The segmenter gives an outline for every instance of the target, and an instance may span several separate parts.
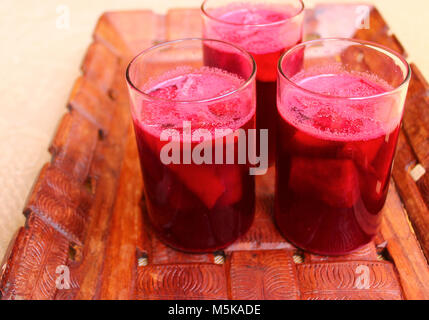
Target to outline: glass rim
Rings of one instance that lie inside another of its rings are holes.
[[[236,23],[223,20],[215,17],[209,14],[205,8],[206,3],[211,0],[204,0],[200,7],[202,12],[204,16],[211,19],[228,25],[239,26],[265,27],[279,25],[291,20],[292,19],[298,16],[304,12],[305,8],[305,6],[303,0],[294,0],[298,2],[299,2],[301,7],[300,8],[297,13],[292,16],[278,21],[267,23],[258,23],[254,24],[244,23]]]
[[[216,101],[232,95],[245,89],[252,81],[256,77],[257,66],[255,61],[252,55],[248,52],[242,48],[233,44],[221,40],[206,38],[184,38],[175,40],[163,42],[143,50],[132,59],[128,65],[126,71],[126,78],[127,82],[131,88],[144,96],[148,97],[148,100],[152,100],[168,102],[181,103],[204,103]],[[245,54],[251,60],[252,71],[249,77],[237,88],[220,95],[210,98],[201,99],[193,100],[179,100],[165,99],[153,96],[143,91],[136,87],[131,79],[130,74],[130,69],[136,60],[150,52],[160,49],[162,47],[166,47],[175,44],[189,41],[197,41],[202,42],[207,41],[220,43],[234,48]]]
[[[403,56],[394,50],[374,42],[349,38],[323,38],[307,41],[306,41],[296,45],[281,55],[278,61],[278,73],[287,81],[295,87],[304,92],[327,99],[337,99],[352,101],[357,101],[377,98],[389,95],[401,90],[411,80],[411,66]],[[296,83],[283,73],[282,63],[284,59],[298,49],[314,43],[329,42],[327,41],[338,42],[348,42],[362,45],[378,51],[387,56],[389,53],[399,59],[407,68],[407,74],[402,82],[397,86],[392,89],[382,93],[360,97],[334,96],[321,93],[304,88]]]

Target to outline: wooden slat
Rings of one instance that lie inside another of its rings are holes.
[[[97,186],[92,207],[90,213],[91,219],[88,227],[91,232],[83,249],[83,259],[78,271],[80,275],[80,290],[75,298],[80,299],[91,299],[98,295],[96,289],[100,280],[99,276],[102,270],[105,249],[107,244],[106,239],[106,233],[109,229],[119,183],[120,168],[122,167],[130,120],[128,106],[123,102],[127,100],[125,85],[123,81],[123,73],[117,73],[113,87],[117,88],[121,94],[117,100],[118,105],[115,109],[113,116],[115,125],[109,129],[109,135],[97,145],[96,155],[92,162],[90,174],[97,178]],[[124,64],[121,70],[124,70]]]
[[[398,196],[393,182],[390,186],[391,192],[389,192],[386,206],[383,213],[384,217],[381,229],[382,234],[387,243],[387,248],[395,264],[397,272],[399,273],[400,279],[404,293],[405,299],[429,299],[429,268],[419,243],[409,224],[406,213]]]
[[[88,177],[89,170],[98,140],[99,136],[98,129],[93,124],[77,113],[73,111],[65,114],[58,127],[57,132],[53,140],[49,149],[52,155],[52,165],[61,169],[64,173],[68,174],[82,184]]]
[[[412,148],[418,159],[420,164],[422,164],[424,168],[429,168],[429,115],[427,115],[427,110],[429,110],[429,103],[422,97],[420,98],[416,98],[410,101],[407,101],[405,108],[403,122],[405,132]]]
[[[235,300],[257,300],[261,299],[278,300],[295,300],[299,298],[298,286],[295,266],[291,252],[284,250],[268,250],[264,251],[253,251],[233,252],[230,260],[230,282],[231,298]]]
[[[152,265],[138,268],[138,275],[136,289],[136,299],[149,299],[153,300],[166,299],[172,300],[181,299],[227,299],[227,281],[225,274],[224,265],[196,264],[176,264],[172,265]]]
[[[111,50],[101,43],[95,40],[90,46],[87,51],[82,64],[81,69],[85,78],[93,83],[99,87],[101,91],[108,94],[110,89],[119,65],[119,59]]]
[[[113,211],[110,229],[111,230],[105,255],[106,256],[101,277],[102,280],[100,294],[100,299],[128,299],[134,286],[137,261],[136,250],[137,245],[141,245],[143,241],[143,226],[140,207],[134,204],[139,203],[142,196],[143,186],[143,182],[140,169],[137,148],[134,133],[131,125],[128,134],[128,138],[127,147],[119,181],[119,186],[116,194],[117,198]]]
[[[357,260],[366,261],[376,261],[378,258],[378,256],[375,244],[372,241],[370,244],[366,245],[362,248],[348,255],[333,257],[322,256],[309,253],[304,253],[304,263],[325,262],[336,262],[353,261]]]
[[[48,164],[43,167],[38,179],[32,191],[23,213],[28,216],[32,213],[39,216],[39,218],[65,236],[69,240],[80,244],[84,243],[86,232],[86,226],[88,219],[88,212],[92,202],[90,194],[78,183],[71,179],[59,169],[55,167],[50,167]]]
[[[7,249],[6,253],[0,266],[0,299],[10,299],[13,294],[15,284],[13,278],[14,273],[15,273],[20,260],[21,259],[22,249],[24,245],[24,237],[25,231],[24,227],[20,227],[15,233]]]
[[[163,243],[154,235],[152,235],[150,245],[151,243],[151,249],[150,253],[148,257],[150,263],[155,264],[171,264],[178,263],[176,264],[185,263],[213,263],[215,256],[213,253],[199,254],[184,253],[176,250],[168,246]]]
[[[361,300],[380,299],[399,300],[402,298],[401,293],[401,288],[396,279],[394,268],[390,263],[382,262],[356,261],[350,262],[338,262],[303,264],[297,265],[298,279],[303,300]]]
[[[406,101],[403,121],[405,132],[416,156],[421,164],[427,169],[429,168],[429,114],[427,110],[429,110],[429,102],[425,93],[429,90],[429,87],[424,79],[419,78],[422,77],[413,64],[412,66],[415,73],[412,78],[411,82],[411,86],[415,88],[423,88],[424,95],[420,96],[414,96],[413,98]]]
[[[429,208],[429,172],[427,172],[417,181],[417,185],[418,187],[424,202],[425,202],[426,206],[426,208]],[[426,216],[429,221],[429,212],[428,214],[426,210],[427,215]],[[428,234],[429,232],[429,228],[424,229],[428,232],[425,233]],[[427,222],[425,223],[429,225],[429,223]],[[427,246],[425,246],[425,249],[427,249]]]
[[[109,126],[112,119],[114,104],[107,94],[98,89],[91,81],[84,77],[79,77],[76,81],[68,102],[68,106],[70,109],[75,111],[89,121],[100,130],[103,132],[103,136],[107,135]]]
[[[410,64],[412,70],[411,79],[408,91],[407,97],[407,101],[411,101],[414,99],[418,99],[422,97],[424,98],[428,98],[429,96],[429,84],[424,77],[419,69],[416,65],[412,63],[411,66]]]
[[[2,282],[2,299],[25,300],[48,299],[52,299],[55,295],[57,289],[56,280],[59,276],[56,272],[58,267],[66,264],[68,252],[69,242],[59,232],[45,223],[35,215],[30,215],[27,221],[25,228],[21,229],[16,239],[14,250],[11,257],[14,268],[8,271]]]
[[[398,141],[397,152],[393,169],[393,176],[396,183],[396,187],[405,205],[407,212],[427,259],[429,259],[429,213],[428,206],[425,202],[418,186],[417,186],[410,173],[413,169],[419,163],[409,145],[404,133],[401,130]]]
[[[152,44],[156,30],[156,17],[151,10],[141,10],[138,11],[105,12],[99,20],[94,33],[94,38],[104,44],[119,56],[128,56],[128,60],[133,55],[147,48]]]

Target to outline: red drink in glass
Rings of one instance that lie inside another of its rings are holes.
[[[193,252],[205,252],[221,249],[233,242],[248,230],[253,220],[255,199],[254,178],[249,172],[249,164],[229,164],[215,162],[219,146],[225,155],[227,147],[238,151],[237,139],[227,140],[226,136],[217,134],[216,129],[228,129],[234,132],[239,129],[251,129],[255,127],[255,109],[253,63],[250,57],[234,46],[229,50],[237,52],[237,60],[244,68],[233,73],[213,65],[208,66],[204,63],[203,45],[206,41],[213,44],[214,41],[194,39],[178,41],[161,45],[159,49],[153,47],[150,58],[143,53],[135,59],[142,59],[140,70],[131,68],[136,60],[129,65],[129,78],[137,79],[139,74],[153,69],[162,70],[156,74],[143,80],[138,90],[129,80],[133,119],[145,186],[147,216],[155,232],[162,241],[178,249]],[[180,158],[179,163],[172,162],[166,163],[162,157],[163,148],[170,143],[176,147],[171,153],[178,152]],[[208,163],[196,163],[193,152],[203,142],[208,149],[204,149],[204,156],[209,149]],[[217,46],[231,46],[222,42],[216,42]],[[173,59],[178,67],[173,67],[168,59]],[[168,139],[162,138],[165,133],[172,133]]]
[[[377,232],[380,224],[381,212],[385,202],[389,186],[392,164],[399,132],[409,73],[408,65],[389,51],[379,51],[364,43],[342,40],[321,40],[302,44],[285,55],[281,61],[280,83],[278,105],[278,129],[275,216],[276,223],[285,237],[299,247],[318,254],[341,255],[355,250],[370,242]],[[372,60],[381,62],[376,69],[361,65],[357,56],[350,54],[358,49],[364,55],[380,55]],[[321,55],[326,54],[325,61],[321,63]]]
[[[243,2],[220,0],[222,1],[205,1],[202,7],[204,22],[203,35],[208,38],[221,39],[236,44],[250,52],[256,61],[258,69],[256,78],[257,100],[257,113],[256,117],[258,129],[269,129],[269,165],[274,163],[275,156],[276,120],[277,115],[276,108],[276,95],[277,63],[282,53],[302,41],[302,30],[304,5],[301,0],[265,1],[256,0]],[[229,52],[214,50],[209,55],[220,61],[228,61]]]

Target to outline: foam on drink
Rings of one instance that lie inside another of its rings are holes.
[[[292,77],[292,81],[302,88],[326,97],[317,96],[317,98],[312,94],[291,86],[285,86],[282,99],[279,105],[279,112],[283,118],[298,128],[310,134],[331,140],[367,140],[390,132],[400,121],[400,115],[395,116],[385,114],[385,104],[391,102],[389,97],[380,97],[376,103],[365,101],[342,99],[340,98],[355,98],[381,95],[391,90],[391,86],[384,81],[368,74],[355,72],[327,73],[318,73],[319,69],[301,72]]]
[[[225,97],[218,102],[216,97],[225,96],[240,88],[246,82],[241,78],[235,75],[216,68],[203,67],[198,69],[182,68],[167,72],[159,77],[148,82],[145,88],[145,92],[156,99],[145,102],[141,110],[141,125],[153,134],[158,136],[164,129],[182,129],[184,120],[191,122],[193,130],[206,129],[213,133],[215,129],[229,129],[234,130],[239,128],[247,122],[253,115],[249,94],[244,90],[239,96]]]
[[[221,21],[227,23],[214,23],[206,32],[209,36],[217,35],[217,37],[236,44],[244,48],[253,54],[264,54],[278,51],[291,46],[300,41],[301,37],[300,21],[287,20],[297,15],[297,8],[288,5],[237,3],[231,3],[231,4],[211,10],[210,15]],[[238,25],[244,25],[240,28],[237,28]]]

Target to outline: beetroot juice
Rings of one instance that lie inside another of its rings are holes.
[[[157,126],[147,126],[140,122],[136,123],[135,130],[140,154],[148,206],[148,216],[154,229],[163,240],[173,246],[187,251],[214,250],[222,248],[247,231],[253,219],[254,209],[254,177],[250,175],[247,165],[203,164],[175,164],[165,165],[158,159],[165,142],[159,142],[162,130],[175,128],[181,130],[183,121],[188,121],[193,125],[192,132],[204,128],[214,135],[214,128],[249,129],[254,127],[254,117],[249,111],[252,101],[244,96],[242,101],[239,97],[207,106],[206,112],[195,113],[190,110],[177,110],[177,114],[168,114],[168,105],[160,106],[150,115]],[[199,93],[216,95],[237,88],[240,82],[235,78],[216,69],[207,69],[174,77],[153,86],[148,92],[155,97],[166,99],[199,99]],[[187,142],[192,150],[201,141],[183,141],[183,134],[180,141],[180,152],[184,154],[186,146],[183,142]],[[214,143],[211,154],[215,154]]]
[[[227,140],[227,136],[218,134],[217,129],[227,129],[234,132],[239,129],[247,130],[255,127],[255,111],[254,82],[245,80],[252,75],[240,70],[235,73],[211,66],[194,67],[195,63],[191,58],[192,65],[181,65],[150,78],[141,88],[142,95],[134,96],[135,91],[129,91],[133,100],[133,118],[144,181],[148,218],[154,231],[162,241],[178,249],[193,252],[206,252],[223,248],[234,241],[248,230],[253,220],[255,199],[254,176],[249,175],[249,165],[236,163],[229,164],[215,159],[220,148],[225,155],[227,147],[237,150],[238,139]],[[179,45],[189,51],[190,44],[198,40],[183,40]],[[165,161],[165,155],[172,158],[178,154],[178,161]],[[173,146],[168,152],[163,154],[167,145]],[[246,69],[251,71],[252,63],[248,63]],[[201,51],[199,60],[204,61],[204,55]],[[156,55],[163,63],[166,58]],[[173,55],[177,60],[178,54],[174,49]],[[204,156],[204,162],[199,162],[200,157]],[[218,46],[227,46],[219,41]]]
[[[280,231],[287,239],[300,248],[322,255],[340,255],[352,252],[371,241],[378,231],[382,217],[381,213],[388,193],[392,164],[396,147],[410,75],[410,67],[404,59],[393,51],[369,42],[347,39],[320,39],[299,44],[282,56],[279,62],[278,78],[279,84],[277,100],[278,114],[278,130],[276,164],[275,220]]]
[[[399,130],[399,121],[393,128],[386,128],[383,124],[373,120],[374,106],[367,104],[363,106],[364,110],[350,110],[340,103],[334,106],[313,102],[309,111],[307,101],[302,102],[291,90],[289,96],[283,96],[285,105],[279,106],[279,132],[277,178],[278,194],[284,195],[276,198],[276,222],[285,236],[300,247],[322,254],[343,254],[368,243],[377,232],[380,219],[380,213],[386,199],[390,177],[391,167]],[[391,88],[361,77],[345,74],[304,78],[297,84],[305,88],[335,95],[353,92],[365,95],[373,95],[386,92]]]
[[[204,37],[224,40],[236,44],[250,52],[254,58],[258,68],[256,80],[257,100],[257,112],[256,117],[257,129],[269,129],[269,163],[273,165],[275,157],[276,119],[277,115],[276,106],[276,93],[277,63],[281,54],[302,40],[302,33],[303,5],[301,1],[293,0],[279,2],[273,1],[248,1],[244,2],[224,1],[204,1],[203,8],[204,26],[203,31]],[[209,47],[208,50],[213,50],[209,55],[218,60],[229,61],[229,52]],[[232,64],[229,68],[235,68]]]

